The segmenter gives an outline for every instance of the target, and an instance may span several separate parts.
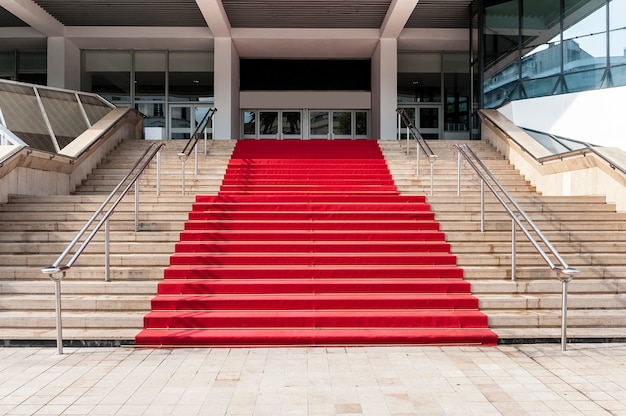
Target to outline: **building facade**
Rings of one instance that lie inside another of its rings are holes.
[[[479,126],[476,112],[480,107],[496,108],[514,101],[615,88],[626,85],[626,0],[309,0],[269,0],[247,1],[234,0],[124,1],[0,0],[0,78],[98,93],[118,107],[134,107],[145,115],[145,138],[187,138],[194,131],[195,125],[212,106],[218,108],[211,131],[215,139],[254,138],[361,138],[394,139],[398,137],[397,107],[404,108],[427,139],[469,139],[478,137]]]

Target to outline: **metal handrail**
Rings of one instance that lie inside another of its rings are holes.
[[[208,126],[209,122],[217,111],[216,107],[212,107],[206,113],[196,127],[190,139],[185,146],[182,152],[178,153],[178,156],[182,164],[182,195],[185,195],[185,164],[191,154],[191,152],[195,150],[195,174],[198,175],[198,159],[197,144],[201,137],[201,133]],[[205,138],[205,147],[204,152],[206,157],[207,148],[206,137]]]
[[[576,142],[585,146],[584,148],[578,149],[563,153],[540,157],[537,157],[517,140],[506,132],[500,125],[492,120],[488,115],[481,111],[481,113],[493,128],[495,128],[509,140],[514,143],[525,153],[529,155],[535,161],[541,164],[555,160],[562,160],[568,157],[575,157],[581,155],[585,156],[587,152],[591,152],[596,156],[606,162],[611,169],[617,170],[626,176],[626,168],[615,161],[610,159],[593,148],[595,147],[588,143],[570,139],[568,140]]]
[[[410,152],[409,147],[409,135],[412,135],[416,142],[416,176],[419,176],[420,153],[420,149],[423,151],[430,163],[430,196],[433,193],[434,165],[438,157],[432,150],[417,128],[413,124],[407,115],[404,109],[398,107],[396,111],[398,115],[398,134],[400,137],[401,131],[401,124],[403,123],[407,130],[406,141],[407,146],[406,150],[407,156]]]
[[[460,195],[461,183],[460,167],[462,155],[481,180],[481,232],[484,232],[484,186],[486,185],[504,208],[512,220],[512,263],[511,280],[515,281],[516,258],[515,239],[516,226],[520,228],[537,251],[563,284],[562,294],[563,298],[562,307],[562,335],[561,340],[562,350],[565,351],[566,347],[567,285],[580,271],[569,266],[550,242],[515,200],[487,167],[472,150],[467,144],[456,144],[452,146],[458,151],[458,185],[457,194]],[[524,224],[528,225],[560,265],[557,266]]]
[[[129,171],[89,219],[66,248],[52,265],[41,269],[44,274],[48,274],[50,278],[55,284],[57,339],[57,347],[59,355],[63,353],[61,315],[60,282],[71,268],[102,226],[105,225],[105,281],[110,281],[109,240],[109,219],[117,206],[133,185],[135,186],[135,232],[138,232],[138,189],[137,185],[138,179],[156,155],[160,163],[159,153],[166,144],[151,143]],[[66,264],[62,265],[65,259],[100,215],[102,217]],[[126,182],[126,186],[114,201],[110,202]]]

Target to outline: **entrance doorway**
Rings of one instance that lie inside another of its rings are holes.
[[[196,128],[201,121],[212,106],[199,104],[177,104],[170,105],[169,118],[170,139],[190,139]],[[213,120],[211,119],[202,133],[204,134],[206,139],[212,139],[213,133]]]
[[[443,136],[443,113],[440,106],[432,105],[423,105],[399,106],[404,110],[411,121],[425,139],[441,139]],[[402,127],[401,134],[405,134],[406,130]]]
[[[289,109],[287,110],[243,110],[242,115],[242,132],[244,138],[259,139],[352,139],[369,137],[369,113],[365,110],[337,110]]]

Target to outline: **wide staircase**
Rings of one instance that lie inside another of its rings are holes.
[[[135,232],[134,196],[132,191],[123,199],[110,220],[111,281],[105,283],[104,230],[100,231],[62,281],[63,336],[67,343],[79,345],[113,345],[132,342],[136,334],[143,326],[143,318],[150,308],[150,300],[156,292],[158,282],[163,279],[163,268],[169,264],[169,259],[197,193],[214,195],[220,186],[234,143],[229,141],[209,141],[207,157],[201,144],[198,175],[194,169],[194,156],[190,157],[185,166],[185,195],[182,194],[182,166],[178,154],[187,142],[168,141],[161,152],[160,195],[157,195],[157,178],[156,161],[150,165],[139,180],[139,232]],[[125,140],[86,178],[73,194],[46,197],[12,196],[9,203],[0,206],[0,339],[16,344],[56,340],[54,285],[40,270],[52,264],[148,146],[145,140]]]
[[[142,329],[160,282],[164,282],[164,269],[168,269],[181,238],[193,207],[213,202],[196,202],[195,194],[217,196],[235,141],[209,141],[208,157],[201,154],[198,176],[193,173],[193,157],[186,163],[186,195],[181,195],[181,163],[177,155],[185,143],[170,141],[162,152],[160,197],[156,195],[156,172],[153,164],[142,177],[140,188],[140,232],[134,233],[134,204],[132,196],[126,197],[111,219],[111,282],[104,282],[103,236],[101,231],[62,282],[64,339],[77,345],[101,345],[134,342],[134,338]],[[494,198],[487,196],[486,232],[480,232],[479,183],[470,170],[463,167],[462,194],[456,195],[456,158],[450,142],[429,142],[439,156],[434,168],[434,191],[430,196],[429,164],[422,159],[420,176],[415,176],[415,148],[406,156],[404,142],[379,141],[400,196],[426,196],[426,200],[451,250],[483,312],[489,316],[489,326],[499,337],[500,342],[557,341],[560,334],[561,284],[519,233],[517,244],[518,265],[516,282],[510,280],[511,222]],[[0,208],[0,338],[7,344],[29,344],[37,341],[54,343],[55,335],[53,283],[40,270],[53,262],[146,146],[144,141],[126,140],[94,171],[73,195],[44,197],[15,196]],[[626,334],[625,291],[626,259],[623,255],[625,214],[619,213],[601,197],[547,197],[540,195],[487,142],[471,141],[470,145],[511,192],[570,264],[582,271],[569,286],[568,336],[576,339],[619,340]]]
[[[303,141],[238,141],[218,196],[198,196],[156,296],[152,301],[152,311],[145,318],[145,328],[136,338],[136,344],[142,346],[206,346],[428,344],[495,344],[498,338],[487,328],[487,317],[477,310],[477,299],[470,294],[466,283],[423,196],[399,196],[377,143],[369,140]]]
[[[511,281],[512,223],[504,209],[486,187],[485,193],[485,232],[481,232],[480,181],[472,169],[463,162],[461,173],[461,195],[458,196],[457,154],[451,141],[429,141],[430,146],[439,157],[434,165],[434,186],[431,194],[429,162],[422,155],[419,175],[416,175],[415,141],[410,143],[410,154],[406,154],[406,142],[382,141],[380,145],[390,166],[390,170],[401,195],[425,194],[457,259],[457,264],[465,270],[465,278],[472,284],[472,293],[480,299],[480,309],[489,316],[489,325],[498,335],[501,342],[559,342],[561,333],[562,284],[518,228],[516,235],[516,280]],[[568,339],[593,341],[622,340],[626,338],[626,258],[623,247],[626,241],[626,213],[617,213],[613,204],[607,204],[604,196],[544,196],[538,193],[493,146],[483,141],[459,142],[469,145],[517,201],[569,264],[581,271],[568,286]]]

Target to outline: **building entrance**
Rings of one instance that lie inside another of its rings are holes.
[[[441,139],[443,131],[443,114],[440,106],[430,104],[428,105],[414,105],[408,106],[404,105],[399,107],[405,110],[406,114],[425,139]],[[400,134],[406,134],[406,128],[401,128]]]
[[[169,137],[173,139],[190,139],[196,128],[206,114],[212,107],[211,105],[191,104],[176,104],[169,107],[169,121],[170,133]],[[211,119],[203,132],[207,139],[212,139],[213,129],[213,120]]]
[[[259,139],[353,139],[369,137],[369,112],[365,110],[341,110],[287,109],[285,110],[243,110],[242,115],[242,134],[244,138]]]

